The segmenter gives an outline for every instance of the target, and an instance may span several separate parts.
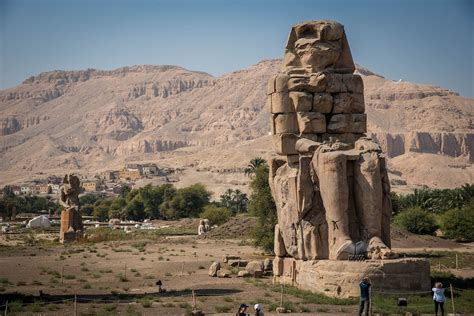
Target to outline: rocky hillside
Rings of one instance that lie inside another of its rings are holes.
[[[51,173],[61,174],[69,170],[85,174],[117,168],[127,161],[154,161],[162,165],[214,169],[245,167],[250,158],[260,154],[267,158],[271,155],[269,137],[269,111],[265,107],[265,86],[269,77],[280,70],[280,60],[261,61],[249,68],[218,77],[173,66],[135,66],[106,71],[90,69],[83,71],[52,71],[28,78],[20,85],[0,92],[0,184],[17,182]],[[474,157],[473,121],[474,113],[474,101],[442,88],[386,79],[359,66],[358,70],[364,79],[366,105],[370,134],[380,142],[390,158],[401,157],[409,154],[442,156],[447,158],[438,168],[445,170],[450,165],[463,166],[471,174]],[[435,184],[441,186],[452,186],[467,180],[457,174],[457,167],[450,180]],[[394,178],[410,179],[396,164],[392,164]],[[419,184],[433,184],[433,181],[423,180]]]

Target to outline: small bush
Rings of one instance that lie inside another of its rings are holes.
[[[120,272],[117,276],[118,280],[121,282],[127,282],[129,281],[127,277],[126,279],[126,276],[121,273]]]
[[[441,221],[441,228],[447,238],[453,239],[461,241],[467,241],[469,242],[474,241],[474,199],[471,202],[462,208],[458,209],[453,209],[449,210],[441,216],[440,223]]]
[[[434,216],[418,207],[414,208],[409,208],[399,213],[394,219],[394,223],[398,226],[416,234],[422,234],[433,235],[438,228],[436,221]]]
[[[215,311],[218,313],[225,313],[229,312],[232,308],[231,306],[223,305],[224,306],[217,305],[219,306],[215,306]]]
[[[212,225],[220,225],[226,222],[231,216],[232,215],[230,210],[224,207],[218,207],[214,205],[209,205],[205,207],[203,211],[200,215],[201,219],[202,218],[210,219],[209,220]]]

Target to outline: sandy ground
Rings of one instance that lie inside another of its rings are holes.
[[[158,241],[119,241],[77,245],[70,247],[61,246],[0,248],[0,278],[4,279],[2,296],[6,297],[9,293],[18,292],[25,295],[44,296],[54,300],[73,299],[76,294],[79,298],[79,313],[94,312],[100,311],[111,305],[117,305],[116,313],[125,313],[129,305],[144,315],[182,315],[192,303],[191,290],[195,290],[197,306],[208,315],[225,310],[221,315],[233,315],[240,303],[253,304],[259,302],[265,306],[280,301],[280,294],[255,285],[252,280],[245,280],[234,275],[230,278],[213,278],[208,276],[208,268],[213,261],[221,259],[226,254],[236,255],[249,260],[266,258],[257,250],[236,240],[199,239],[196,235],[184,237],[165,237]],[[93,302],[102,299],[111,299],[112,293],[130,294],[136,303],[128,304],[106,304]],[[334,307],[319,305],[305,307],[315,312],[319,309],[341,313],[352,313],[357,306]],[[60,311],[48,311],[47,307],[43,308],[43,314],[54,315],[65,315],[73,313],[73,306],[58,304]],[[163,294],[157,293],[155,282],[161,279],[168,292]],[[141,302],[145,296],[158,300],[146,309]],[[271,277],[267,276],[257,281],[265,284],[271,284]],[[126,272],[127,282],[120,281],[119,273],[124,276]],[[287,299],[297,303],[299,299],[292,297]]]
[[[270,275],[260,279],[242,279],[233,275],[229,278],[213,278],[208,276],[208,268],[213,261],[221,259],[223,255],[236,255],[248,260],[266,258],[261,252],[236,238],[232,239],[216,239],[220,236],[216,232],[212,239],[195,236],[169,236],[154,240],[113,241],[96,243],[85,243],[68,246],[63,246],[50,241],[42,245],[23,245],[18,236],[12,236],[0,235],[0,271],[1,301],[10,300],[10,305],[15,299],[11,294],[16,292],[27,296],[24,300],[41,298],[50,301],[69,301],[63,304],[50,304],[40,307],[42,315],[74,315],[73,296],[79,297],[78,315],[138,315],[184,315],[193,303],[191,290],[195,290],[197,307],[209,315],[234,315],[240,303],[255,304],[262,303],[266,315],[276,315],[267,311],[271,304],[279,304],[280,293],[271,289],[272,280]],[[444,250],[474,253],[473,244],[459,244],[434,237],[416,236],[395,231],[393,235],[394,250],[401,253]],[[301,304],[302,299],[287,294],[284,299],[293,303],[293,315],[298,315],[304,308],[306,312],[300,315],[316,315],[323,311],[325,315],[350,315],[356,313],[357,305],[340,306]],[[35,304],[29,304],[20,314],[35,314]],[[472,270],[453,271],[460,276],[470,277],[474,274]],[[167,293],[158,293],[155,283],[159,278]],[[52,240],[56,235],[47,234],[35,237]],[[5,247],[16,242],[20,244],[15,247]],[[119,294],[128,295],[119,301]],[[220,231],[228,230],[224,225]]]

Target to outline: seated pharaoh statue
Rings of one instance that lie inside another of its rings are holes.
[[[394,258],[395,254],[390,250],[390,218],[392,211],[390,196],[390,187],[385,160],[379,145],[366,136],[366,119],[362,78],[354,73],[355,68],[343,25],[333,21],[312,21],[295,25],[291,30],[286,47],[282,72],[270,79],[267,93],[272,115],[273,146],[279,157],[272,160],[270,170],[270,184],[277,208],[278,222],[275,228],[275,254],[279,257],[291,257],[301,260],[327,259],[334,260],[345,260],[355,255],[373,259]]]

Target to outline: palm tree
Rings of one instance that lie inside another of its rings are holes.
[[[260,157],[256,157],[251,160],[250,161],[246,169],[245,170],[245,175],[250,176],[255,173],[255,171],[258,167],[262,166],[266,166],[267,164],[266,160]]]

